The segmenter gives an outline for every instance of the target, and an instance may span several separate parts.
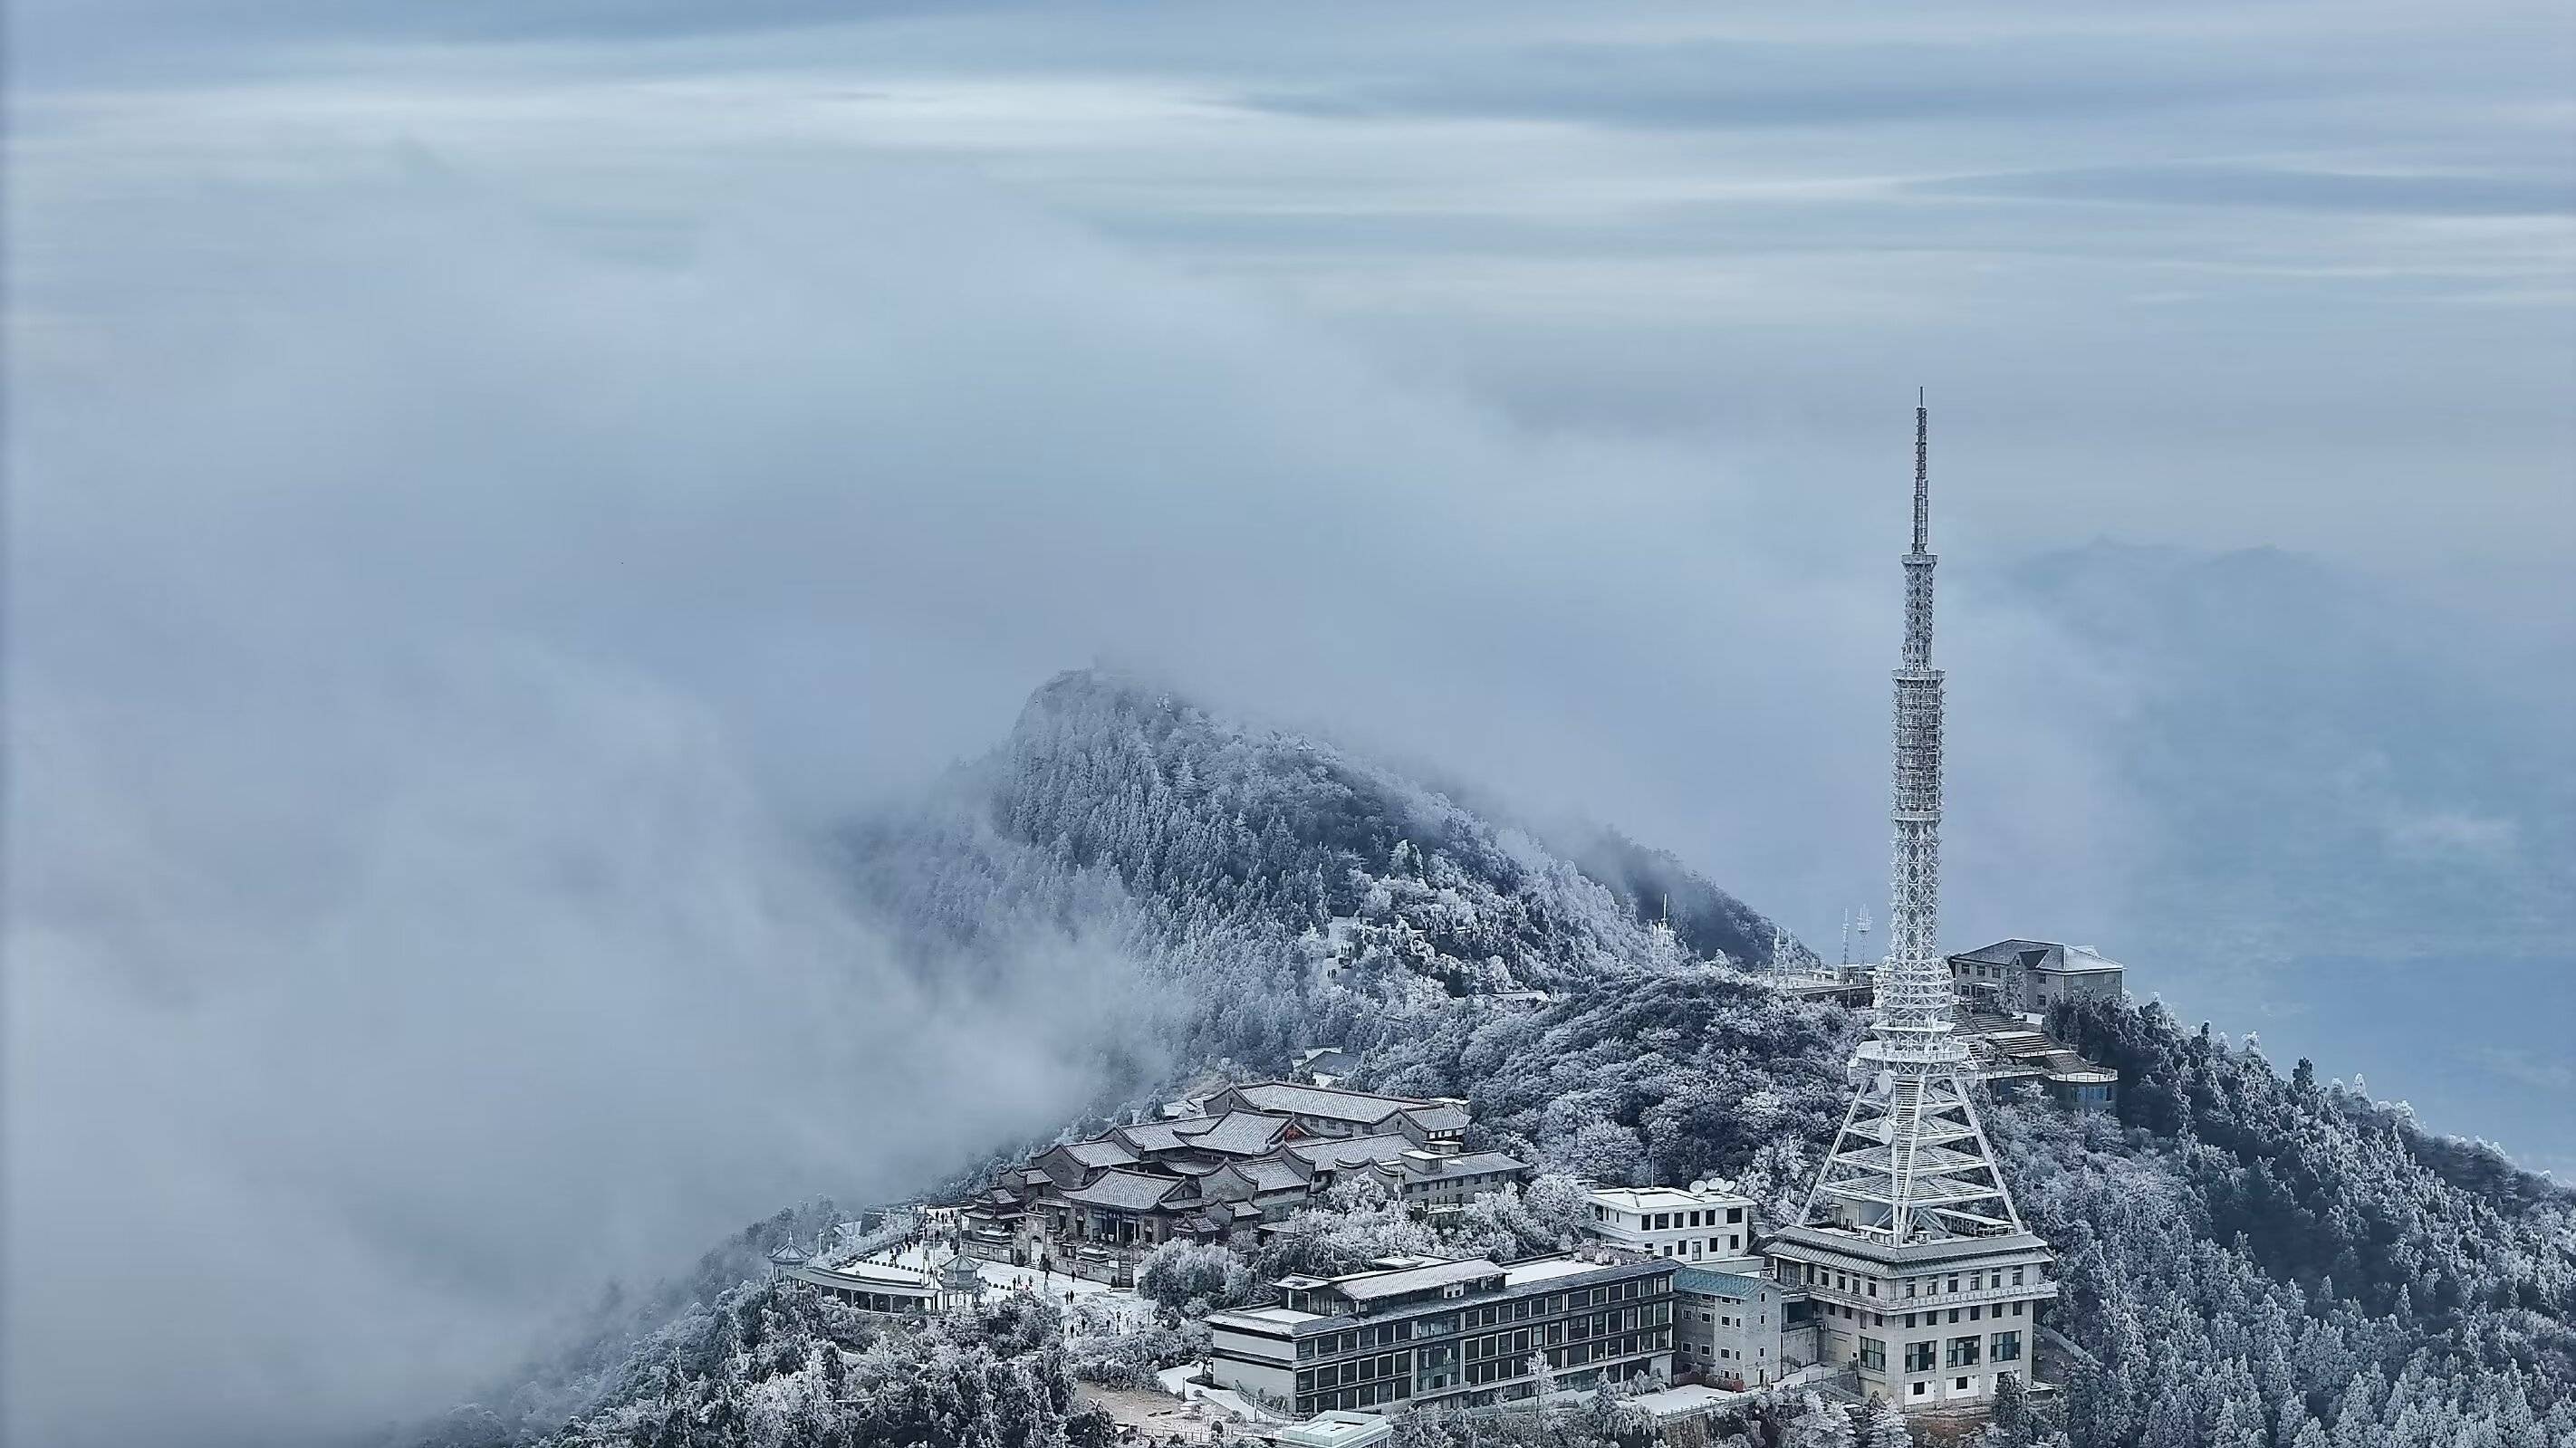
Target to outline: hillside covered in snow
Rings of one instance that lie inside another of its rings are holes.
[[[902,810],[853,823],[830,842],[849,887],[906,947],[923,979],[1002,972],[1036,952],[1114,998],[1099,1099],[1064,1103],[1067,1130],[1133,1109],[1202,1072],[1271,1073],[1304,1045],[1338,1043],[1360,1054],[1360,1085],[1471,1102],[1474,1145],[1509,1149],[1549,1171],[1640,1182],[1727,1177],[1779,1216],[1793,1210],[1844,1104],[1854,1013],[1785,996],[1744,964],[1768,961],[1770,922],[1665,856],[1622,842],[1551,843],[1323,742],[1228,721],[1136,680],[1074,672],[1039,689],[1005,742]],[[2054,1027],[2124,1073],[2118,1114],[2079,1118],[2009,1092],[1993,1104],[1992,1127],[2021,1206],[2061,1254],[2070,1381],[2064,1401],[2000,1427],[1989,1442],[2103,1448],[2555,1447],[2576,1439],[2576,1197],[2486,1148],[2425,1133],[2406,1112],[2146,1006],[2125,1002],[2060,1016]],[[542,1441],[592,1445],[967,1443],[1042,1448],[1094,1441],[1102,1427],[1070,1406],[1064,1361],[1028,1323],[958,1321],[907,1340],[750,1277],[761,1255],[836,1216],[815,1202],[747,1229],[689,1273],[607,1304],[562,1355],[455,1415],[430,1437],[445,1448]],[[1828,1428],[1763,1414],[1737,1426],[1754,1448],[1832,1441]],[[956,1181],[1031,1142],[958,1142]],[[1585,1441],[1647,1448],[1654,1431],[1605,1418]],[[892,1197],[934,1182],[821,1184]],[[1423,1448],[1448,1444],[1444,1428],[1413,1426]]]
[[[1002,746],[953,772],[913,807],[856,824],[842,840],[854,889],[936,970],[975,972],[1036,942],[1097,948],[1139,974],[1142,1048],[1275,1070],[1299,1047],[1348,1037],[1365,1019],[1439,1014],[1455,1003],[1513,990],[1564,991],[1612,974],[1680,969],[1695,962],[1769,962],[1774,924],[1670,857],[1603,832],[1565,849],[1319,740],[1226,720],[1151,684],[1095,671],[1064,673],[1035,692]]]

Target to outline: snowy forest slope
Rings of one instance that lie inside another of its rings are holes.
[[[1140,973],[1137,1007],[1154,1046],[1188,1064],[1223,1056],[1252,1069],[1278,1069],[1298,1046],[1348,1038],[1364,1018],[1441,1012],[1456,1002],[1513,989],[1559,990],[1612,973],[1708,960],[1768,961],[1774,924],[1671,858],[1607,835],[1578,842],[1590,870],[1529,833],[1318,740],[1225,720],[1147,682],[1096,671],[1061,674],[1034,692],[1003,746],[954,772],[914,807],[856,824],[843,839],[854,889],[939,971],[974,971],[1034,939],[1084,942]],[[1669,897],[1679,905],[1669,934],[1651,923]]]
[[[954,773],[914,807],[853,825],[838,841],[852,887],[916,953],[924,973],[977,971],[1034,944],[1121,971],[1132,1028],[1104,1041],[1103,1097],[1065,1105],[1068,1125],[1141,1102],[1208,1064],[1276,1070],[1296,1047],[1330,1041],[1362,1051],[1365,1085],[1471,1101],[1478,1141],[1601,1180],[1733,1179],[1778,1217],[1794,1209],[1842,1106],[1857,1015],[1785,996],[1734,962],[1768,957],[1770,923],[1695,876],[1691,927],[1657,929],[1641,881],[1670,886],[1680,867],[1637,846],[1566,853],[1326,743],[1227,722],[1136,680],[1075,672],[1040,688],[1002,748]],[[2424,1133],[2406,1113],[2176,1022],[2160,1007],[2117,1003],[2057,1023],[2128,1082],[2117,1117],[2069,1118],[2042,1100],[2006,1095],[1991,1116],[2020,1203],[2063,1254],[2072,1382],[2058,1421],[2034,1421],[2030,1442],[2062,1430],[2077,1448],[2576,1445],[2576,1200],[2488,1148]],[[565,1431],[567,1443],[801,1442],[876,1442],[870,1422],[842,1422],[814,1375],[834,1371],[833,1329],[763,1284],[725,1285],[759,1249],[813,1229],[814,1209],[754,1225],[695,1274],[595,1323],[586,1343],[452,1422],[445,1443],[521,1442]],[[931,1354],[1037,1402],[1057,1369],[1034,1358],[1012,1367],[948,1343]],[[1080,1425],[1038,1410],[976,1440],[1036,1448],[1081,1436]],[[766,1394],[808,1404],[758,1433],[732,1408]],[[872,1373],[943,1374],[878,1343]],[[1537,1009],[1495,1009],[1490,993],[1526,986],[1551,994]],[[1013,1144],[959,1143],[964,1159]]]

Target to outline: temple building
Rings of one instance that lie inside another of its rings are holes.
[[[1060,1143],[993,1178],[958,1206],[960,1248],[976,1256],[1123,1280],[1126,1270],[1154,1246],[1174,1238],[1216,1243],[1271,1229],[1344,1183],[1364,1180],[1423,1216],[1446,1216],[1531,1177],[1531,1165],[1503,1152],[1464,1150],[1469,1113],[1457,1100],[1388,1096],[1294,1081],[1269,1080],[1231,1084],[1090,1139]]]

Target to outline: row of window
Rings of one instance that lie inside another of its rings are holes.
[[[1646,1353],[1669,1351],[1671,1344],[1671,1328],[1665,1327],[1596,1342],[1571,1344],[1562,1349],[1549,1351],[1545,1356],[1551,1370],[1581,1367],[1589,1363],[1605,1362]]]
[[[1414,1339],[1448,1336],[1463,1330],[1559,1315],[1563,1312],[1658,1295],[1669,1290],[1670,1278],[1637,1279],[1542,1297],[1527,1297],[1465,1309],[1457,1313],[1403,1320],[1298,1340],[1294,1354],[1300,1361],[1350,1354]],[[1657,1305],[1659,1313],[1669,1313],[1669,1303]]]
[[[1394,1353],[1356,1359],[1343,1363],[1299,1371],[1296,1376],[1297,1390],[1300,1394],[1374,1380],[1411,1374],[1411,1353]]]
[[[1665,1230],[1719,1225],[1719,1210],[1711,1209],[1651,1214],[1646,1224],[1646,1230]],[[1742,1224],[1745,1210],[1739,1206],[1724,1209],[1724,1219],[1727,1224]]]
[[[1948,1339],[1945,1353],[1939,1340],[1926,1340],[1906,1345],[1903,1368],[1910,1375],[1933,1371],[1937,1352],[1943,1359],[1942,1365],[1953,1369],[1977,1365],[1982,1351],[1990,1346],[1993,1360],[1998,1363],[2018,1361],[2023,1353],[2019,1331],[1993,1333],[1990,1343],[1976,1334]],[[1883,1374],[1886,1366],[1886,1343],[1881,1339],[1865,1336],[1859,1339],[1859,1363],[1864,1370]]]
[[[1473,1196],[1487,1193],[1493,1189],[1492,1185],[1506,1179],[1502,1173],[1477,1173],[1455,1178],[1405,1182],[1402,1188],[1403,1195],[1415,1198],[1429,1197],[1456,1204],[1463,1204]]]
[[[1522,1298],[1464,1310],[1461,1314],[1462,1325],[1469,1329],[1543,1317],[1619,1301],[1629,1301],[1670,1291],[1670,1277],[1658,1277],[1650,1279],[1638,1279],[1541,1297]]]
[[[1823,1315],[1833,1316],[1874,1327],[1884,1327],[1889,1314],[1866,1311],[1841,1304],[1827,1302],[1818,1304]],[[1912,1328],[1918,1325],[1918,1317],[1925,1326],[1943,1321],[1942,1310],[1934,1309],[1917,1312],[1907,1312],[1900,1315],[1903,1327]],[[1987,1315],[1984,1305],[1971,1305],[1964,1308],[1947,1309],[1947,1322],[1967,1321],[1980,1321]],[[1992,1315],[1999,1320],[2008,1315],[2018,1317],[2027,1315],[2027,1302],[2015,1301],[2008,1304],[1993,1304]]]
[[[1669,1327],[1646,1330],[1595,1342],[1577,1342],[1555,1348],[1535,1349],[1515,1355],[1502,1354],[1466,1362],[1461,1373],[1427,1353],[1410,1383],[1412,1391],[1428,1393],[1459,1385],[1479,1386],[1531,1376],[1530,1356],[1539,1355],[1551,1373],[1671,1349]],[[1399,1387],[1397,1396],[1408,1395]]]
[[[1984,1307],[1972,1305],[1965,1308],[1952,1308],[1947,1310],[1947,1322],[1954,1323],[1961,1322],[1963,1311],[1967,1321],[1979,1321],[1985,1314]],[[1935,1309],[1916,1313],[1910,1312],[1903,1315],[1905,1327],[1914,1327],[1919,1316],[1925,1325],[1943,1321],[1941,1310]],[[2009,1304],[2009,1316],[2020,1317],[2026,1315],[2027,1304],[2021,1300]],[[2007,1315],[2007,1303],[1993,1305],[1992,1315],[1999,1319]]]
[[[1368,1408],[1410,1396],[1411,1384],[1408,1380],[1398,1379],[1391,1382],[1376,1382],[1357,1387],[1319,1393],[1311,1397],[1299,1395],[1297,1412],[1307,1414],[1330,1410],[1351,1410]]]
[[[1976,1380],[1971,1376],[1957,1376],[1950,1381],[1953,1396],[1974,1394]],[[1916,1381],[1909,1385],[1908,1399],[1925,1399],[1930,1397],[1930,1383],[1922,1381]],[[2017,1376],[2010,1373],[1997,1373],[1998,1385],[2003,1378]]]
[[[1301,1360],[1319,1357],[1338,1356],[1402,1342],[1411,1335],[1406,1322],[1398,1321],[1300,1340],[1296,1345],[1296,1357]]]
[[[1688,1255],[1695,1259],[1701,1256],[1703,1249],[1696,1240],[1662,1244],[1658,1249],[1659,1255],[1670,1258],[1684,1257],[1684,1247],[1689,1248]],[[1705,1252],[1713,1255],[1738,1251],[1740,1236],[1729,1235],[1723,1238],[1712,1236],[1706,1239]]]
[[[1945,1288],[1941,1284],[1943,1279],[1902,1280],[1903,1298],[1916,1298],[1919,1287],[1929,1289],[1923,1295],[1932,1296],[1989,1290],[2006,1286],[2004,1268],[1948,1275]],[[1879,1295],[1879,1280],[1860,1277],[1814,1263],[1805,1263],[1803,1281],[1809,1285],[1826,1286],[1847,1293],[1855,1292],[1874,1297]],[[2009,1269],[2011,1287],[2026,1285],[2027,1266],[2014,1266]]]

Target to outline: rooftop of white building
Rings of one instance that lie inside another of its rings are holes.
[[[1622,1187],[1593,1188],[1587,1195],[1589,1202],[1630,1212],[1651,1212],[1705,1208],[1712,1205],[1750,1205],[1752,1199],[1696,1182],[1691,1188],[1657,1187],[1636,1188]]]
[[[1950,960],[2005,966],[2016,965],[2049,973],[2076,974],[2124,970],[2120,964],[2100,955],[2093,947],[2015,938],[1953,955]]]
[[[1499,1280],[1499,1286],[1477,1289],[1469,1295],[1481,1299],[1555,1281],[1599,1274],[1632,1275],[1638,1268],[1671,1267],[1671,1263],[1589,1260],[1569,1254],[1500,1266],[1486,1259],[1448,1260],[1420,1258],[1389,1259],[1371,1270],[1328,1278],[1297,1276],[1280,1279],[1278,1286],[1304,1291],[1332,1287],[1359,1304],[1431,1291],[1449,1284]],[[1211,1326],[1284,1328],[1299,1335],[1312,1324],[1364,1321],[1349,1313],[1311,1312],[1276,1305],[1215,1312],[1206,1319]]]
[[[1692,1266],[1681,1266],[1676,1274],[1676,1288],[1680,1291],[1750,1300],[1763,1291],[1777,1289],[1777,1284],[1764,1279]]]
[[[811,1263],[797,1264],[787,1269],[787,1274],[818,1285],[886,1291],[924,1293],[935,1291],[936,1285],[931,1273],[904,1266],[863,1260],[836,1266],[826,1266]]]

